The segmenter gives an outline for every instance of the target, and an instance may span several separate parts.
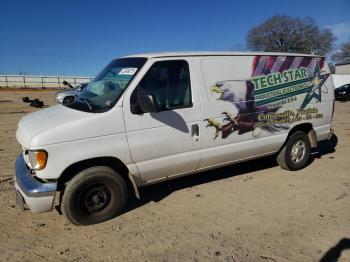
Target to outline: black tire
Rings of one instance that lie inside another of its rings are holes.
[[[42,108],[44,104],[42,100],[41,102],[40,100],[36,98],[37,99],[35,99],[30,102],[30,106],[38,108]]]
[[[97,166],[95,167],[87,168],[76,175],[73,179],[69,181],[65,188],[61,202],[61,210],[65,217],[72,223],[78,225],[87,225],[94,224],[106,221],[115,217],[123,210],[126,204],[128,195],[126,182],[119,174],[109,167],[103,166]]]
[[[277,156],[277,162],[281,168],[292,171],[299,170],[305,167],[308,163],[310,157],[311,145],[307,135],[303,132],[297,131],[291,135],[282,149]]]
[[[22,101],[26,103],[28,103],[32,101],[28,98],[30,97],[22,97]]]
[[[73,102],[75,98],[72,96],[68,96],[64,98],[62,102],[63,105],[67,105],[73,103]]]

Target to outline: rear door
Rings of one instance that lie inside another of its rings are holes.
[[[140,172],[141,178],[143,183],[150,182],[163,178],[182,174],[196,170],[199,166],[200,156],[201,140],[199,136],[199,132],[201,123],[200,118],[200,107],[198,89],[192,79],[191,61],[189,57],[185,59],[173,59],[153,61],[148,62],[149,68],[134,90],[128,90],[124,98],[123,105],[128,141],[132,158]],[[161,111],[158,113],[145,113],[141,114],[133,113],[131,108],[137,106],[136,93],[138,89],[143,89],[153,94],[156,102]]]

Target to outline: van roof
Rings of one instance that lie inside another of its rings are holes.
[[[148,53],[138,54],[126,56],[124,57],[141,57],[152,58],[173,57],[206,56],[255,56],[259,55],[264,56],[262,55],[269,56],[271,55],[276,56],[292,56],[315,57],[323,57],[323,56],[295,53],[290,53],[268,52],[244,52],[222,51],[214,51],[216,52],[210,51],[180,51],[178,52],[166,52]]]

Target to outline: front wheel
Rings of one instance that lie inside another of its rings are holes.
[[[310,157],[311,146],[307,135],[304,132],[298,131],[291,135],[287,142],[279,153],[276,160],[280,167],[287,170],[300,170],[306,166]]]
[[[64,191],[61,203],[61,210],[65,217],[72,223],[78,225],[88,225],[103,222],[115,217],[123,210],[127,201],[127,186],[124,179],[119,174],[109,167],[103,166],[98,166],[85,169],[79,173],[70,181],[68,183]]]
[[[63,99],[62,104],[64,105],[68,105],[74,102],[74,98],[75,100],[74,96],[67,96]]]

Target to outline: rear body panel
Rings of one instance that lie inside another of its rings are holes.
[[[207,125],[202,128],[202,143],[201,168],[211,165],[234,162],[240,159],[245,159],[278,151],[286,139],[289,131],[295,126],[304,123],[311,123],[316,132],[318,140],[326,139],[331,129],[332,111],[334,97],[333,84],[328,67],[322,57],[259,55],[257,56],[214,57],[202,57],[197,59],[202,75],[203,82],[202,97],[203,118]]]

